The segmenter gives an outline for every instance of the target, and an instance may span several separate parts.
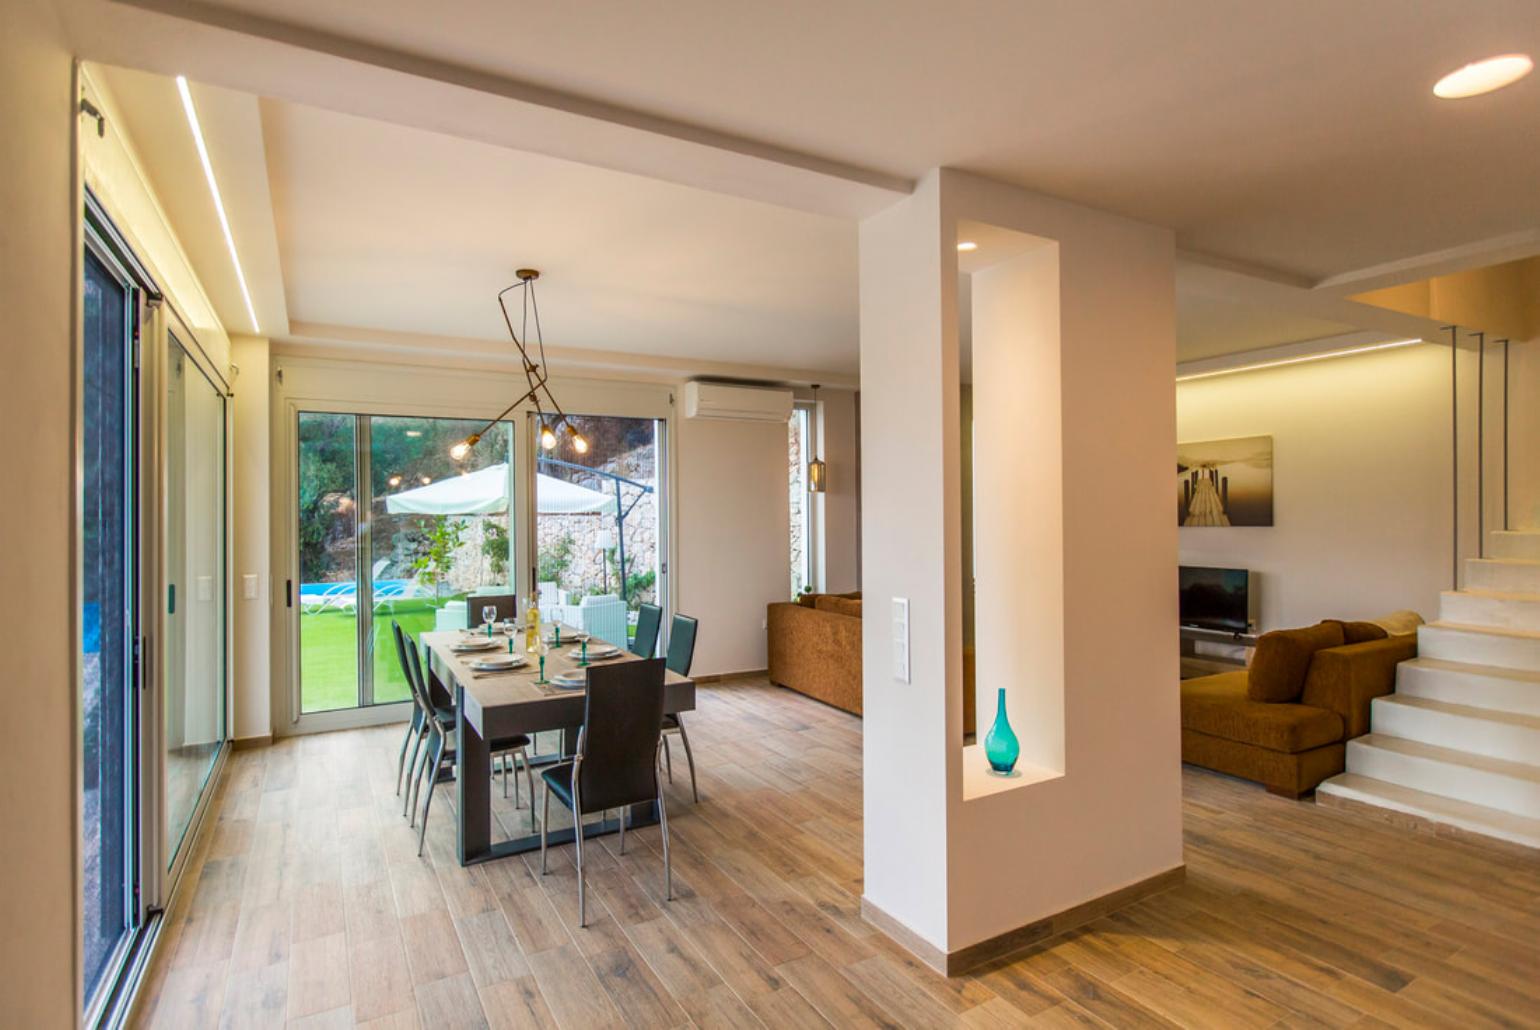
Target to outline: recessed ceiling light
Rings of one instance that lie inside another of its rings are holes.
[[[971,252],[977,250],[978,244],[973,241],[962,241],[957,244],[957,250],[960,252]]]
[[[1434,94],[1441,98],[1448,99],[1467,98],[1485,94],[1510,85],[1528,75],[1534,68],[1533,60],[1526,54],[1508,54],[1470,63],[1444,76],[1434,85]]]

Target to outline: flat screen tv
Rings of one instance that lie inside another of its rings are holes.
[[[1251,627],[1255,601],[1250,570],[1187,566],[1179,568],[1180,620],[1182,626],[1246,634]]]

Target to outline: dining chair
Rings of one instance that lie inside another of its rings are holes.
[[[424,846],[427,822],[436,783],[445,762],[455,763],[456,712],[453,707],[434,706],[416,643],[393,621],[393,628],[414,703],[420,712],[424,729],[419,739],[427,737],[421,765],[416,764],[418,747],[413,747],[412,772],[404,814],[411,813],[411,825],[417,824],[416,801],[424,776],[428,781],[428,790],[422,807],[418,851],[420,857]],[[528,752],[531,740],[521,733],[489,741],[489,751],[502,762],[503,793],[506,798],[511,761],[515,790],[515,806],[520,806],[517,776],[518,764],[523,765],[530,798],[531,822],[534,817],[534,788]]]
[[[520,616],[517,606],[516,594],[511,593],[506,594],[485,594],[468,596],[466,600],[467,612],[467,629],[481,625],[481,613],[483,606],[496,606],[498,621],[513,619],[517,620]]]
[[[586,895],[584,871],[583,813],[618,809],[620,821],[620,854],[624,855],[624,835],[629,806],[651,802],[657,803],[662,837],[666,900],[672,900],[669,836],[666,809],[657,769],[664,705],[665,662],[661,658],[588,668],[583,718],[573,759],[542,771],[545,788],[540,830],[542,876],[547,872],[547,834],[550,800],[553,795],[572,812],[577,869],[580,927],[586,925]]]
[[[666,660],[667,669],[682,676],[688,676],[692,665],[698,622],[695,618],[676,614],[672,620]],[[664,715],[662,726],[663,752],[670,784],[672,781],[671,755],[668,744],[668,735],[676,732],[684,745],[691,781],[693,801],[699,803],[694,762],[688,736],[681,718],[678,714]]]
[[[653,604],[643,603],[639,607],[639,611],[634,642],[631,648],[632,652],[644,658],[652,658],[656,651],[659,633],[661,626],[662,611],[661,607]]]

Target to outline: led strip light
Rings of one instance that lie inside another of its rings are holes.
[[[180,75],[175,78],[177,86],[208,184],[245,304],[254,332],[259,334],[260,328],[221,195],[186,78]]]
[[[1409,338],[1311,354],[1302,355],[1225,368],[1190,373],[1176,376],[1176,381],[1180,382],[1316,361],[1414,345],[1426,341]]]

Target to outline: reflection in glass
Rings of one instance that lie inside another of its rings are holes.
[[[573,415],[570,421],[590,446],[580,454],[568,433],[561,433],[556,448],[537,452],[536,576],[542,621],[557,621],[627,648],[638,608],[643,602],[660,603],[662,566],[659,495],[660,422],[649,419]]]
[[[299,414],[298,459],[298,539],[300,584],[296,603],[299,608],[301,709],[308,713],[358,705],[355,464],[354,416],[307,412]]]
[[[135,538],[132,515],[134,452],[130,319],[132,299],[129,290],[88,250],[84,259],[82,405],[81,671],[82,691],[82,930],[84,995],[89,1000],[114,968],[113,955],[133,924],[130,858],[132,839],[132,646],[136,631],[133,610]]]
[[[225,397],[173,336],[169,338],[166,397],[166,499],[165,576],[167,584],[164,671],[164,710],[167,865],[172,864],[225,737],[225,608],[226,588],[224,535],[225,481]]]

